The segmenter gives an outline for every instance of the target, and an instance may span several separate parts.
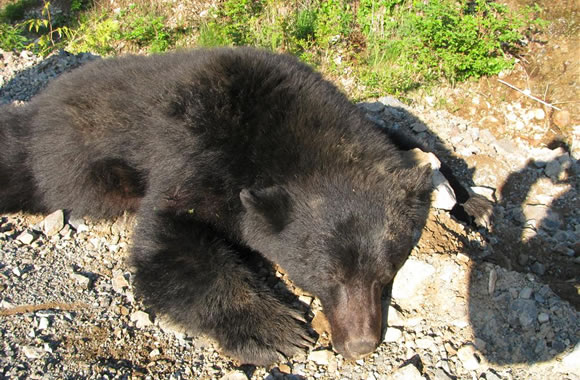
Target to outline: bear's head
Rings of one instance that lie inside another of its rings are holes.
[[[319,297],[329,321],[334,348],[346,358],[357,358],[372,352],[381,341],[382,323],[381,295],[385,286],[390,283],[418,240],[428,214],[431,185],[429,166],[397,170],[382,178],[357,174],[349,177],[344,173],[310,175],[292,183],[253,190],[243,189],[239,195],[245,211],[241,221],[241,227],[245,243],[282,267],[297,286]]]

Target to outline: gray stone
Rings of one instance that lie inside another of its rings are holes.
[[[402,336],[402,332],[400,329],[392,327],[388,327],[386,331],[385,336],[383,341],[388,343],[395,342],[396,342],[400,340]]]
[[[49,322],[48,318],[44,317],[42,317],[39,319],[38,328],[40,330],[44,330],[48,328],[49,326]]]
[[[509,140],[504,138],[505,139],[498,140],[495,142],[494,147],[498,153],[510,156],[514,154],[518,154],[518,150],[516,146],[510,141]]]
[[[485,379],[488,380],[501,380],[501,378],[493,372],[492,372],[488,370],[488,371],[485,372]]]
[[[524,222],[534,221],[535,223],[532,224],[534,227],[539,226],[540,222],[545,218],[546,218],[550,210],[547,206],[543,205],[525,205],[523,209],[525,216],[525,220],[521,220]]]
[[[114,290],[118,293],[123,293],[124,289],[129,287],[129,283],[125,277],[124,273],[121,271],[117,271],[113,273],[112,286]]]
[[[387,318],[387,323],[389,327],[392,326],[404,326],[405,322],[405,319],[397,309],[392,306],[389,305],[388,309]]]
[[[84,219],[82,218],[70,218],[68,222],[70,226],[74,229],[79,233],[88,231],[88,227],[85,223]]]
[[[538,321],[541,323],[545,323],[549,321],[549,315],[546,313],[542,313],[538,314]]]
[[[48,236],[53,236],[59,233],[64,226],[64,214],[62,210],[57,210],[46,217],[42,222],[42,229],[44,233]]]
[[[557,243],[553,250],[558,253],[565,256],[574,257],[575,254],[573,249],[569,248],[567,243],[563,242],[559,242],[561,243]]]
[[[530,153],[530,157],[534,159],[534,165],[539,168],[545,167],[547,163],[555,160],[566,153],[563,148],[551,149],[543,147],[544,148],[532,148]]]
[[[480,365],[479,360],[476,355],[476,351],[475,347],[471,344],[466,344],[460,348],[457,352],[457,356],[461,361],[465,369],[469,370],[469,371],[478,369]]]
[[[440,171],[437,170],[433,172],[432,180],[434,189],[432,197],[432,202],[431,206],[437,209],[450,210],[455,206],[456,202],[456,197],[454,192],[451,186],[447,180]]]
[[[23,354],[29,359],[36,359],[40,358],[44,354],[44,350],[40,348],[32,346],[24,346],[22,349]]]
[[[360,103],[359,105],[369,112],[377,113],[383,111],[385,107],[384,103],[378,102],[374,102],[370,103],[364,102],[366,103]]]
[[[405,106],[402,102],[395,98],[391,96],[385,96],[378,99],[379,101],[380,102],[387,106],[392,107],[401,108],[405,108]]]
[[[533,291],[532,288],[528,287],[526,287],[522,289],[519,294],[519,298],[524,299],[530,299]]]
[[[18,235],[18,236],[16,239],[24,244],[31,244],[37,237],[37,236],[34,232],[30,231],[27,230]]]
[[[452,380],[453,378],[446,373],[442,368],[436,368],[433,372],[433,377],[431,377],[435,380]]]
[[[248,378],[244,372],[243,371],[235,370],[237,371],[232,371],[221,377],[220,380],[248,380]]]
[[[431,349],[433,346],[434,348],[435,343],[433,339],[429,337],[424,337],[415,340],[415,343],[418,348],[425,349]]]
[[[309,361],[312,361],[319,365],[323,365],[327,366],[328,365],[330,361],[334,356],[333,352],[329,350],[320,350],[316,351],[313,351],[309,353],[308,358]]]
[[[392,297],[396,299],[404,299],[412,297],[417,293],[417,289],[435,272],[435,268],[430,264],[418,260],[414,258],[409,258],[396,275],[393,283],[392,292]]]
[[[386,128],[387,127],[385,121],[380,118],[376,116],[373,114],[367,114],[366,117],[368,119],[374,123],[378,126],[382,128]]]
[[[80,287],[84,289],[88,289],[90,287],[91,281],[87,276],[77,273],[72,273],[71,276]]]
[[[497,272],[495,268],[492,268],[490,271],[489,275],[488,284],[488,294],[493,296],[495,290],[497,279]]]
[[[541,227],[545,230],[551,232],[555,231],[560,227],[562,223],[560,218],[555,214],[551,213],[553,214],[548,215],[542,222]]]
[[[131,314],[130,320],[134,322],[137,328],[143,328],[151,325],[152,323],[150,319],[150,317],[148,313],[141,311],[137,311],[132,314]]]
[[[494,135],[487,129],[480,129],[479,138],[479,140],[488,144],[493,143],[497,140],[496,139]]]
[[[528,329],[534,326],[537,320],[538,312],[536,304],[534,300],[522,299],[519,298],[513,301],[509,306],[509,313],[508,318],[509,322],[513,325],[517,323],[524,329]]]
[[[532,264],[531,269],[533,272],[539,275],[543,275],[545,272],[545,267],[542,263],[538,262],[534,262],[536,263]]]
[[[398,369],[394,372],[387,378],[390,380],[423,380],[425,379],[421,374],[417,368],[413,364],[409,364],[405,366]]]
[[[419,133],[424,132],[428,129],[427,128],[424,123],[420,122],[415,122],[417,123],[412,123],[414,124],[410,127],[412,128],[414,132]]]
[[[557,231],[553,236],[554,239],[560,242],[566,242],[569,238],[568,233],[560,230],[561,231]]]
[[[554,161],[549,161],[546,165],[544,171],[547,176],[551,178],[555,178],[559,175],[562,170],[561,163],[556,160],[552,160]]]

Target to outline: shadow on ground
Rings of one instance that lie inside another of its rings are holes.
[[[521,170],[514,171],[501,180],[495,191],[497,199],[489,229],[479,229],[487,242],[470,241],[466,235],[453,234],[462,244],[462,253],[469,255],[473,263],[469,278],[469,318],[474,335],[488,349],[482,349],[488,362],[503,365],[521,363],[533,364],[546,361],[576,345],[580,337],[580,328],[575,315],[566,312],[556,300],[554,293],[571,304],[577,311],[580,307],[579,293],[580,271],[578,263],[574,262],[574,249],[570,248],[576,238],[564,228],[575,223],[580,205],[578,197],[580,178],[571,168],[560,164],[569,158],[568,152],[561,150],[549,161],[540,162],[530,159]],[[386,98],[388,104],[378,112],[369,112],[369,117],[383,128],[394,129],[419,142],[423,149],[433,152],[444,162],[449,165],[462,184],[473,187],[476,167],[472,167],[463,159],[455,154],[434,131],[395,99]],[[568,189],[546,203],[538,202],[532,195],[534,185],[552,183]],[[538,285],[521,293],[519,287],[523,284],[514,280],[507,271],[521,272]],[[490,272],[494,270],[493,276],[499,276],[494,264],[505,269],[498,278],[492,294],[488,294]],[[463,224],[470,224],[463,214],[455,209],[450,213]],[[558,172],[548,176],[542,168],[561,167]],[[569,321],[564,325],[557,325],[556,317]],[[465,202],[465,194],[457,194],[458,202]],[[368,111],[374,105],[362,104]],[[546,319],[554,315],[554,321]],[[499,161],[507,158],[494,158]],[[478,228],[471,224],[470,229]]]

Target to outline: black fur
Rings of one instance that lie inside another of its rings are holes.
[[[266,364],[278,359],[280,354],[291,355],[310,343],[301,315],[279,299],[244,259],[243,250],[250,248],[283,267],[298,286],[320,297],[330,321],[335,348],[348,358],[370,353],[380,341],[380,293],[407,257],[424,224],[429,207],[430,169],[410,166],[399,149],[331,84],[294,58],[250,49],[215,49],[142,57],[134,56],[93,62],[55,81],[24,108],[0,108],[0,211],[67,209],[77,215],[110,217],[129,209],[138,212],[132,253],[137,291],[152,308],[193,331],[204,332],[218,340],[224,350],[245,363]]]

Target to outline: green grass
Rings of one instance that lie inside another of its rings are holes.
[[[23,35],[24,32],[21,27],[10,25],[11,24],[0,23],[0,48],[4,50],[21,50],[25,48],[27,44],[28,39]]]
[[[546,26],[534,16],[542,11],[537,6],[513,13],[504,6],[490,0],[360,0],[355,8],[350,0],[303,0],[299,2],[283,0],[222,0],[203,17],[188,19],[175,26],[172,7],[154,1],[138,0],[134,3],[120,2],[121,8],[114,11],[105,7],[91,8],[89,0],[73,0],[70,16],[48,20],[45,13],[35,21],[25,20],[26,10],[40,3],[35,0],[21,0],[0,11],[0,46],[5,49],[21,49],[33,40],[41,41],[48,31],[65,30],[65,35],[52,33],[53,39],[44,37],[45,46],[35,48],[42,53],[63,46],[74,52],[89,51],[105,55],[126,52],[163,52],[177,47],[250,45],[294,54],[332,77],[354,79],[353,96],[361,98],[389,93],[401,94],[423,86],[429,86],[443,81],[453,83],[495,74],[512,66],[520,42],[530,30]],[[23,28],[23,22],[43,26],[50,24],[31,34]]]
[[[79,23],[79,27],[75,31],[74,37],[69,42],[66,48],[73,52],[91,51],[103,55],[112,54],[123,48],[127,51],[142,51],[154,53],[166,51],[174,47],[180,36],[191,31],[186,28],[168,27],[164,16],[152,10],[132,5],[125,9],[121,9],[118,13],[112,15],[108,13],[93,13],[87,16]]]

